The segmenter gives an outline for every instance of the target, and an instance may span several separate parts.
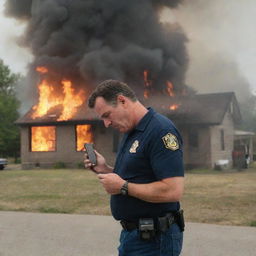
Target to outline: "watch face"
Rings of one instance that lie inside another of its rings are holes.
[[[121,194],[124,195],[128,195],[128,182],[126,182],[121,188]]]
[[[128,192],[126,188],[121,188],[121,194],[123,195],[127,195],[127,191]]]

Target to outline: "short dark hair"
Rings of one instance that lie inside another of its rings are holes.
[[[117,102],[117,95],[121,95],[125,96],[134,102],[138,100],[134,92],[128,85],[123,82],[116,80],[105,80],[96,87],[96,88],[89,97],[88,102],[88,103],[89,108],[94,108],[97,97],[103,97],[106,102],[114,106],[116,106]]]

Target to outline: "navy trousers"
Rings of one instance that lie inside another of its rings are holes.
[[[173,224],[167,231],[158,235],[151,241],[142,241],[139,236],[138,230],[137,229],[130,231],[122,230],[120,237],[120,245],[118,248],[119,256],[176,256],[180,255],[182,249],[183,239],[183,232],[181,232],[177,224]]]

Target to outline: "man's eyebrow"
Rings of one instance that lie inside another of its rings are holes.
[[[104,113],[101,115],[101,118],[105,118],[108,117],[109,113],[110,115],[110,111],[108,111]]]

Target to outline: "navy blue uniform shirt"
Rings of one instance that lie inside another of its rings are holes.
[[[149,108],[150,109],[131,132],[124,134],[117,157],[114,169],[114,173],[116,173],[121,177],[131,183],[143,184],[161,180],[167,178],[180,176],[184,176],[183,162],[182,143],[181,136],[171,120]],[[179,210],[179,202],[161,203],[151,203],[129,196],[118,195],[111,195],[111,210],[114,218],[118,220],[136,221],[140,218],[147,217],[153,217],[162,216],[166,213],[172,211]]]

